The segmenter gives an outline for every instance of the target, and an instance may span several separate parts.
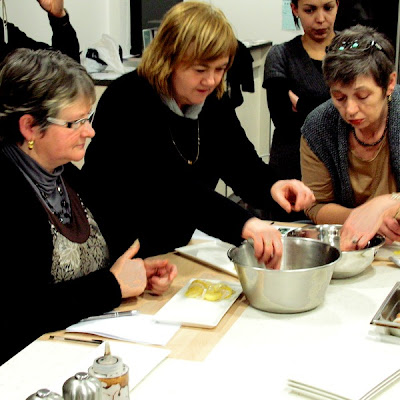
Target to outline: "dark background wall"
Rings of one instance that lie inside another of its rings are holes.
[[[174,5],[182,1],[183,0],[130,0],[131,10],[131,54],[135,55],[139,55],[143,52],[142,29],[157,28],[164,14]]]
[[[162,18],[166,11],[176,4],[183,0],[142,0],[142,29],[148,28],[152,28],[157,27],[160,23]]]
[[[335,27],[338,31],[359,23],[376,28],[380,32],[386,34],[396,48],[397,27],[399,0],[340,0],[338,12]]]

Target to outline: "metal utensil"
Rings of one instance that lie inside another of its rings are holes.
[[[392,262],[398,267],[400,267],[400,259],[396,257],[390,256],[387,258]]]
[[[372,263],[379,248],[385,243],[385,239],[382,235],[376,234],[369,242],[366,248],[357,250],[347,251],[342,251],[342,258],[335,266],[333,274],[333,279],[340,279],[353,277],[363,272]],[[327,243],[340,249],[340,232],[343,225],[333,224],[324,224],[322,225],[309,225],[299,228],[294,229],[287,234],[288,237],[303,237],[315,239]]]
[[[397,282],[392,289],[378,310],[373,318],[370,323],[374,325],[379,326],[387,327],[390,334],[400,337],[400,324],[397,322],[395,322],[397,316],[400,312],[400,282]]]

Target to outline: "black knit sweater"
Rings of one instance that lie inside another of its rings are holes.
[[[0,341],[5,344],[0,354],[0,365],[5,361],[41,335],[49,331],[63,329],[85,317],[102,313],[110,310],[119,305],[121,300],[121,293],[118,282],[108,268],[96,271],[84,277],[55,284],[51,270],[54,244],[48,215],[32,188],[18,168],[0,151],[0,177],[2,192],[0,199],[1,220],[0,239],[1,247],[2,289],[0,293],[0,300],[3,308]],[[81,193],[80,174],[76,167],[69,164],[65,166],[63,177],[74,190]],[[87,199],[83,197],[84,204],[90,209]]]
[[[270,164],[278,168],[281,178],[294,178],[301,179],[299,150],[300,146],[300,129],[309,112],[330,97],[329,91],[324,81],[321,69],[322,62],[310,59],[302,44],[301,36],[298,36],[287,42],[273,46],[268,53],[265,64],[263,87],[267,89],[268,105],[271,117],[275,127],[270,154]],[[294,112],[288,94],[290,88],[299,98],[297,105],[297,112]]]
[[[91,185],[87,187],[93,199],[95,215],[106,228],[103,232],[109,245],[111,255],[117,255],[137,238],[141,241],[141,254],[146,256],[159,254],[187,244],[196,228],[234,244],[240,243],[243,225],[251,217],[249,213],[233,202],[213,191],[221,178],[242,199],[258,208],[267,208],[271,200],[270,188],[275,179],[269,166],[260,159],[237,119],[234,109],[226,96],[219,101],[213,94],[208,97],[199,116],[200,144],[198,162],[189,166],[179,152],[187,159],[194,159],[197,152],[197,121],[175,115],[161,100],[145,79],[139,77],[135,71],[124,75],[109,86],[99,101],[94,122],[96,134],[88,148],[83,169]]]
[[[17,27],[11,23],[7,23],[8,39],[8,43],[5,43],[4,39],[3,22],[0,17],[0,61],[9,53],[18,48],[28,48],[33,50],[42,49],[47,49],[58,50],[74,59],[80,63],[79,44],[76,33],[70,22],[68,13],[63,18],[57,18],[49,15],[49,21],[52,31],[52,45],[42,42],[37,41],[29,37]]]

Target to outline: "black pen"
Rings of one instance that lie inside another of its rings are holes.
[[[70,338],[61,336],[57,336],[51,335],[49,338],[49,339],[61,341],[69,341],[81,343],[90,344],[102,344],[103,342],[103,340],[97,339],[84,339]]]

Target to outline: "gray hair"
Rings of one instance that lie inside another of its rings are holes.
[[[347,85],[355,81],[358,76],[371,76],[383,91],[387,89],[389,82],[391,73],[395,71],[395,54],[393,46],[384,34],[378,32],[373,28],[360,25],[355,26],[344,30],[337,35],[327,49],[327,53],[323,61],[323,72],[326,83],[330,87],[335,83],[341,83]]]
[[[87,99],[89,104],[94,104],[96,97],[93,81],[84,67],[68,56],[56,51],[46,50],[33,50],[21,48],[8,55],[1,64],[0,77],[0,142],[13,144],[22,143],[24,139],[19,130],[19,120],[22,115],[29,114],[34,117],[35,123],[44,132],[49,124],[46,118],[51,117],[55,118],[61,110],[81,98]]]

